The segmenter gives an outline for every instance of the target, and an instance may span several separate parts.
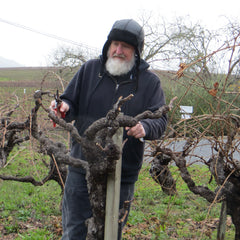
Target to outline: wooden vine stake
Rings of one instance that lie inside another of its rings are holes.
[[[227,203],[225,200],[222,202],[221,211],[219,222],[217,234],[217,240],[224,240],[225,238],[226,225],[227,213]]]
[[[119,209],[120,195],[121,170],[122,166],[122,159],[120,154],[120,158],[117,162],[115,172],[112,173],[108,175],[107,184],[106,202],[105,229],[104,240],[117,240],[118,234]],[[120,128],[113,137],[114,142],[118,145],[121,150],[122,148],[122,144],[123,130],[124,129]]]

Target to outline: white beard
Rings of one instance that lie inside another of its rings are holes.
[[[110,74],[114,76],[118,76],[126,74],[132,69],[135,63],[135,57],[133,53],[133,56],[131,60],[129,61],[128,61],[117,59],[113,57],[108,57],[107,61],[106,62],[106,69]]]

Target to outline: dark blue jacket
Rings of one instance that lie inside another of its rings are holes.
[[[106,71],[102,71],[102,63],[101,58],[88,61],[84,63],[71,81],[61,97],[62,100],[69,104],[70,108],[66,115],[66,121],[70,121],[75,120],[75,124],[81,136],[89,125],[99,118],[105,117],[108,112],[116,102],[120,96],[126,97],[130,94],[134,94],[133,98],[122,106],[122,111],[125,115],[134,116],[147,110],[155,111],[160,107],[165,104],[165,99],[163,91],[161,87],[159,78],[153,73],[148,70],[149,65],[145,61],[141,60],[138,77],[135,68],[129,73],[124,76],[118,77],[111,77]],[[127,136],[125,132],[123,137],[128,139],[123,148],[122,165],[122,182],[135,182],[142,165],[144,149],[144,143],[137,139]],[[141,121],[146,133],[145,140],[152,140],[160,138],[165,130],[167,122],[166,116],[159,119],[148,119]],[[82,155],[80,145],[73,140],[71,154],[73,157],[84,159],[84,156]],[[83,171],[80,169],[75,169],[71,167],[71,170],[78,171]]]

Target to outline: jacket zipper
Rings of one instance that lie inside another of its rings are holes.
[[[130,77],[131,80],[129,80],[121,82],[117,82],[117,80],[113,77],[110,78],[115,82],[116,87],[115,85],[115,92],[119,89],[120,85],[127,84],[127,83],[131,83],[132,81],[132,77],[133,79],[132,73]]]
[[[118,90],[121,85],[127,84],[133,82],[131,80],[118,83],[116,80],[114,80],[116,85],[115,88],[115,92]]]

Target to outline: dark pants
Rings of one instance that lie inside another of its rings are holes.
[[[79,173],[70,171],[66,181],[64,195],[63,200],[62,213],[62,217],[63,233],[62,240],[85,240],[87,233],[87,228],[85,224],[85,220],[89,218],[92,214],[88,194],[87,186],[84,174]],[[134,191],[134,184],[132,183],[130,184],[121,184],[120,197],[120,210],[123,206],[123,203],[133,199]],[[127,218],[125,220],[119,228],[118,239],[121,239],[122,229],[126,222]],[[128,211],[129,214],[129,208]]]

